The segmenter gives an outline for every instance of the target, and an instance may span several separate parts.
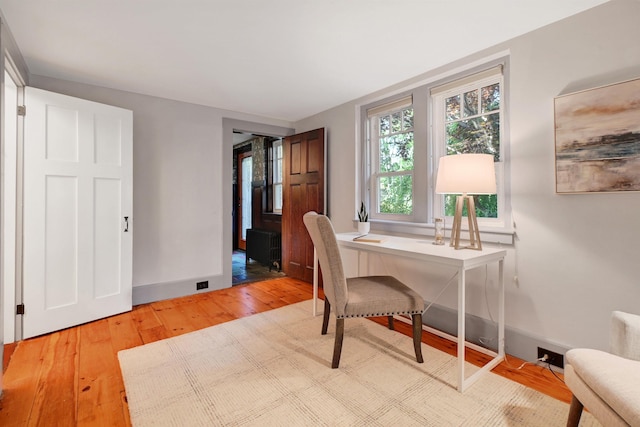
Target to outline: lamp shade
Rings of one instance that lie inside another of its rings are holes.
[[[496,183],[494,161],[493,156],[488,154],[459,154],[440,157],[436,183],[436,193],[443,194],[496,194]]]

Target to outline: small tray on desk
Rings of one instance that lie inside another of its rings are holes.
[[[352,239],[354,241],[362,242],[377,243],[381,243],[385,240],[384,238],[380,236],[364,235],[359,235],[361,236],[357,236]]]

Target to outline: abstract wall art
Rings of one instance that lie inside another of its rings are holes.
[[[640,191],[640,79],[628,81],[560,96],[555,98],[555,147],[556,169],[556,193],[584,193],[601,192]]]

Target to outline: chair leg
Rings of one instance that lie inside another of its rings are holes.
[[[394,330],[394,319],[392,315],[391,316],[387,316],[388,318],[388,327],[390,330]]]
[[[583,409],[583,404],[573,395],[571,403],[569,413],[567,421],[567,427],[577,427],[579,424],[581,416]]]
[[[332,369],[338,368],[339,363],[341,354],[343,338],[344,334],[344,318],[336,319],[336,333],[335,337],[334,350],[332,364]]]
[[[324,305],[323,322],[321,335],[326,335],[327,333],[329,320],[330,310],[330,304],[328,300],[325,295]]]
[[[415,349],[416,359],[418,363],[423,363],[423,359],[421,347],[422,327],[422,314],[412,314],[413,333],[414,349]]]

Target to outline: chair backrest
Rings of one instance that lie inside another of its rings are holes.
[[[348,296],[348,291],[338,244],[333,226],[328,218],[312,211],[307,213],[303,217],[304,223],[310,235],[316,251],[322,272],[324,287],[324,292],[337,316],[343,315]]]
[[[640,360],[640,316],[635,314],[627,313],[620,311],[613,311],[611,318],[610,347],[610,352],[619,356],[634,360]]]

